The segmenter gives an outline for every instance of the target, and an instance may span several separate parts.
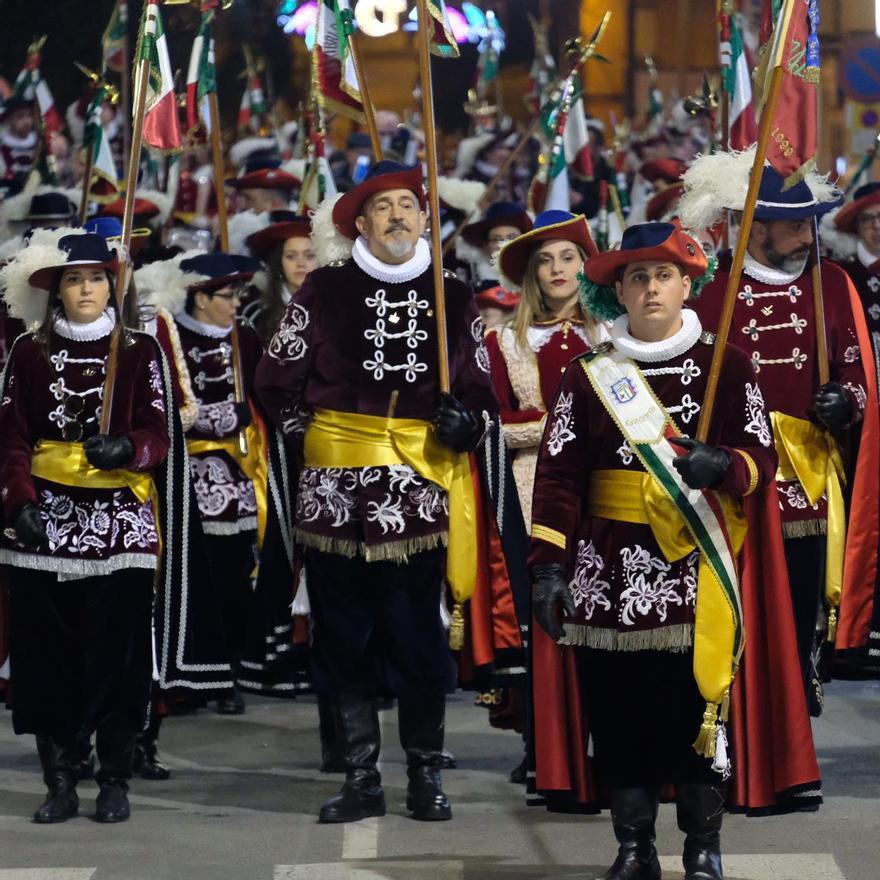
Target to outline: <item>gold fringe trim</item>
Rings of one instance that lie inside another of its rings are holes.
[[[614,629],[591,626],[583,624],[564,623],[565,635],[558,643],[562,645],[585,647],[602,650],[631,652],[645,650],[656,650],[683,653],[693,646],[693,624],[678,624],[646,630],[623,632]]]
[[[392,541],[374,545],[368,545],[363,542],[347,540],[315,534],[295,527],[294,532],[295,541],[303,546],[324,552],[340,555],[349,558],[364,557],[367,562],[388,561],[406,563],[410,555],[448,545],[448,532],[443,532],[397,541]]]
[[[461,651],[464,646],[465,624],[462,603],[456,602],[453,608],[448,636],[448,641],[450,649],[456,651]]]
[[[797,538],[810,536],[827,535],[827,521],[824,519],[813,519],[811,520],[801,520],[783,523],[783,538]]]

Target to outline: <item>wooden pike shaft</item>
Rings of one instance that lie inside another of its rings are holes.
[[[695,438],[701,442],[706,442],[716,397],[724,350],[728,339],[746,252],[753,222],[757,197],[768,146],[775,110],[783,80],[784,69],[778,65],[773,71],[768,97],[761,118],[755,160],[753,165],[736,248],[725,292],[703,404]]]
[[[420,74],[422,88],[423,112],[428,178],[428,192],[430,209],[433,270],[438,351],[439,384],[441,392],[450,392],[450,384],[444,282],[440,222],[439,197],[437,189],[438,167],[435,125],[433,107],[433,90],[430,63],[429,28],[431,20],[424,0],[417,0],[418,18],[418,39]]]
[[[360,55],[355,43],[354,34],[349,34],[347,40],[359,86],[364,114],[371,142],[374,160],[376,163],[384,158],[373,106],[369,94]]]

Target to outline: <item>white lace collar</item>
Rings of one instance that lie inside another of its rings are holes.
[[[2,138],[4,145],[14,149],[30,149],[37,145],[38,135],[34,130],[23,137],[17,136],[7,131],[3,133]]]
[[[181,311],[175,316],[175,320],[182,326],[191,331],[200,335],[215,339],[227,338],[232,330],[231,326],[225,328],[199,321],[185,311]]]
[[[743,266],[743,272],[750,277],[762,283],[773,285],[789,285],[803,275],[806,265],[806,261],[798,271],[791,273],[772,267],[767,266],[759,262],[748,253],[746,253]]]
[[[869,268],[880,260],[880,257],[877,256],[871,253],[861,240],[857,245],[857,256],[862,265],[866,268]]]
[[[612,323],[610,333],[612,345],[623,355],[637,361],[654,363],[672,359],[688,351],[698,340],[702,332],[702,327],[695,311],[685,307],[681,312],[683,323],[681,329],[671,337],[657,342],[646,342],[633,338],[629,332],[628,315],[621,315]]]
[[[292,294],[286,282],[283,282],[281,288],[281,296],[282,302],[285,306],[289,304],[292,298]]]
[[[59,336],[72,341],[81,341],[85,342],[94,341],[108,336],[112,331],[115,325],[115,318],[111,312],[105,310],[100,317],[90,323],[77,323],[69,321],[60,310],[54,316],[53,329]]]
[[[369,276],[384,283],[407,283],[420,275],[427,269],[431,262],[430,248],[425,240],[421,238],[417,241],[414,256],[404,263],[396,265],[384,263],[371,253],[365,240],[360,235],[356,240],[353,247],[352,256],[356,264]]]

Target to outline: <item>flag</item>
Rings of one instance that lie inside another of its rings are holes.
[[[103,69],[123,74],[127,34],[128,11],[127,0],[118,0],[112,10],[110,19],[102,36]]]
[[[570,186],[568,170],[568,156],[566,146],[566,128],[571,111],[578,97],[579,88],[576,72],[572,72],[559,92],[553,95],[541,112],[541,127],[545,136],[549,141],[549,147],[539,158],[539,168],[529,192],[529,207],[535,213],[545,210],[570,210]]]
[[[186,113],[186,124],[188,132],[193,133],[202,123],[206,131],[210,132],[210,116],[207,104],[207,96],[217,90],[214,54],[214,42],[212,24],[215,10],[209,10],[203,13],[199,29],[193,43],[189,64],[187,78]]]
[[[313,132],[308,136],[311,143],[310,155],[304,175],[304,184],[300,196],[300,203],[305,209],[313,210],[325,199],[334,197],[337,193],[332,171],[326,158],[324,140],[319,132]]]
[[[745,150],[757,140],[757,126],[752,98],[751,76],[738,16],[732,15],[729,19],[729,34],[722,34],[721,51],[721,62],[724,87],[729,99],[729,148],[738,151]]]
[[[538,111],[551,84],[556,79],[556,68],[554,59],[549,50],[549,39],[547,31],[547,23],[529,16],[530,23],[533,31],[534,47],[533,59],[529,74],[529,85],[528,101],[533,113]]]
[[[142,60],[149,59],[150,67],[147,88],[146,109],[143,128],[143,142],[168,154],[182,151],[182,137],[176,97],[173,86],[173,74],[158,3],[149,1],[144,10],[136,54],[138,66]]]
[[[446,10],[444,0],[425,0],[428,12],[432,20],[433,28],[430,34],[430,47],[433,54],[444,58],[459,57],[460,53]]]
[[[266,114],[265,100],[261,82],[259,76],[256,72],[250,72],[245,90],[243,94],[238,116],[238,128],[241,132],[252,128],[259,129],[262,116]]]
[[[354,61],[349,48],[349,35],[353,32],[352,15],[349,0],[321,0],[316,21],[316,40],[313,55],[313,82],[317,84],[317,98],[321,107],[361,123],[365,121],[361,91],[356,72]]]
[[[62,120],[55,106],[53,97],[48,85],[42,77],[40,69],[41,61],[41,50],[47,38],[43,37],[29,45],[25,65],[19,74],[14,84],[13,91],[14,95],[28,101],[36,101],[39,110],[43,135],[47,144],[50,135],[62,130]]]
[[[92,156],[92,178],[90,182],[89,191],[93,200],[101,202],[112,201],[119,188],[117,169],[113,159],[108,137],[102,121],[102,107],[107,98],[105,87],[100,84],[87,110],[85,130],[85,142],[90,145]]]
[[[776,106],[768,144],[767,160],[786,180],[786,186],[794,185],[814,165],[817,146],[818,90],[820,67],[818,30],[819,26],[818,0],[786,0],[778,19],[773,42],[770,71],[779,66],[783,68],[783,81]]]

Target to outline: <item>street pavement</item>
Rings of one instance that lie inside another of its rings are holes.
[[[221,717],[209,709],[168,720],[162,728],[161,753],[174,774],[165,782],[132,781],[132,820],[119,826],[102,826],[92,821],[94,782],[80,784],[81,816],[59,826],[37,826],[29,818],[44,794],[32,738],[13,735],[9,712],[0,712],[0,880],[552,880],[586,880],[600,876],[616,852],[608,816],[560,816],[525,804],[524,789],[507,782],[507,772],[520,761],[521,747],[515,734],[489,729],[485,710],[473,707],[467,694],[458,694],[450,703],[447,743],[458,759],[458,768],[444,773],[445,788],[453,802],[454,820],[446,823],[419,823],[405,817],[406,776],[393,710],[382,713],[384,748],[382,765],[389,815],[344,826],[319,826],[314,819],[323,800],[337,790],[341,777],[318,773],[317,705],[310,696],[291,702],[250,698],[245,716]],[[828,688],[825,715],[814,723],[827,800],[818,813],[760,819],[726,816],[722,837],[726,880],[879,880],[880,852],[880,682],[836,682]],[[681,880],[680,845],[673,806],[661,806],[657,838],[666,880]]]

